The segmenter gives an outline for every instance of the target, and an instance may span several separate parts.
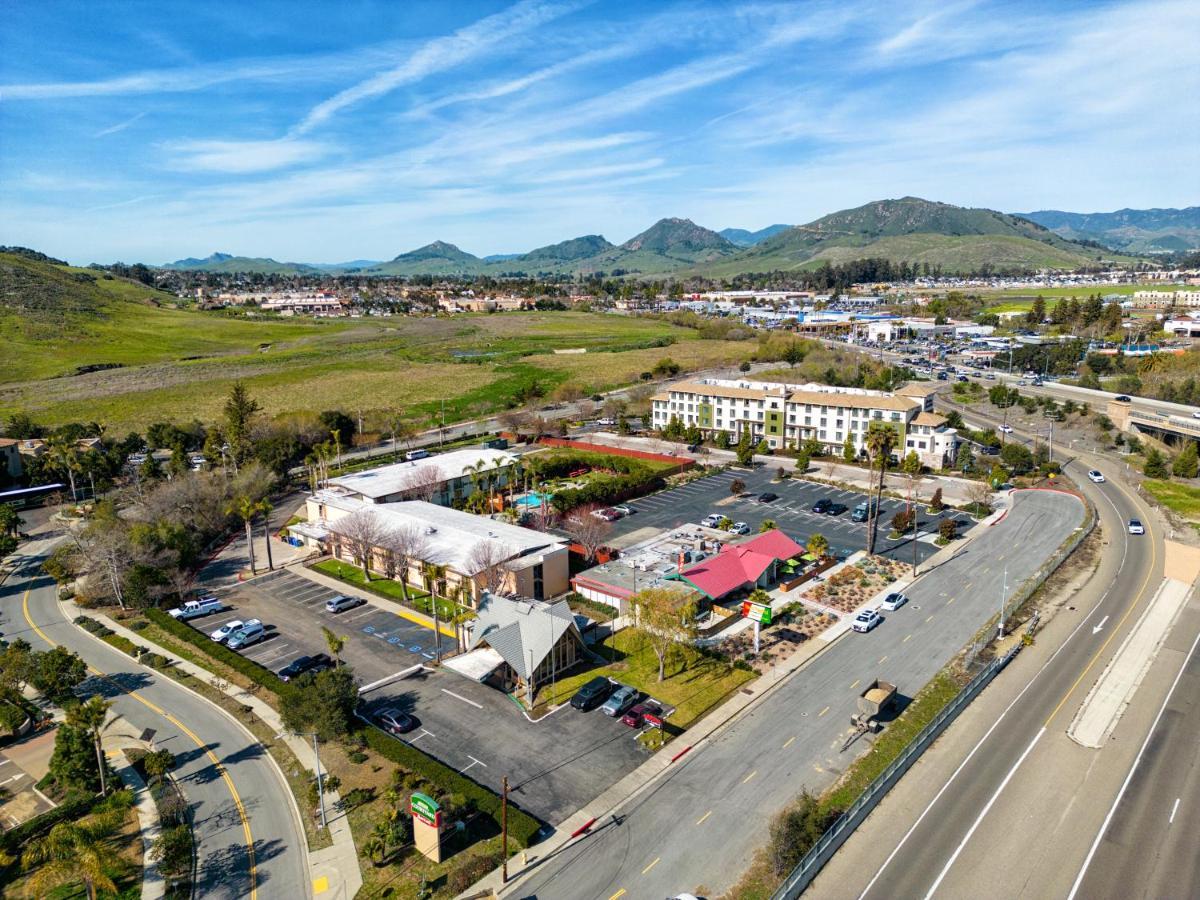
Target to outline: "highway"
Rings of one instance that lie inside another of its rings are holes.
[[[1086,481],[1087,468],[1106,468],[1102,459],[1084,455],[1066,468],[1096,505],[1106,541],[1095,576],[1073,602],[1080,605],[1060,612],[1054,626],[1032,651],[1022,654],[1003,676],[950,731],[930,753],[929,769],[916,768],[847,844],[810,889],[810,896],[867,898],[994,896],[1066,896],[1128,766],[1098,766],[1097,752],[1070,741],[1065,732],[1087,692],[1159,586],[1163,573],[1163,537],[1155,517],[1131,490],[1112,478],[1100,486]],[[1078,896],[1130,896],[1127,880],[1110,881],[1108,892]],[[1134,516],[1148,525],[1145,537],[1129,536],[1124,526]],[[1136,727],[1141,716],[1127,713],[1117,730],[1119,736]],[[1116,851],[1110,845],[1096,861],[1102,868]],[[1145,686],[1133,703],[1144,703]],[[1185,788],[1177,781],[1166,792]]]
[[[1011,512],[948,561],[936,566],[906,590],[912,600],[869,634],[847,634],[709,740],[696,747],[663,777],[617,810],[617,821],[603,820],[594,833],[543,862],[515,888],[513,896],[551,898],[667,897],[686,890],[705,896],[718,896],[733,884],[765,841],[770,817],[806,788],[819,791],[834,781],[856,755],[870,749],[867,737],[841,752],[857,697],[865,682],[878,677],[896,682],[902,694],[912,695],[998,611],[1005,577],[1012,593],[1081,522],[1084,510],[1077,499],[1061,492],[1017,492]],[[1038,534],[1046,552],[1022,552],[1022,539],[1029,534]]]
[[[6,637],[26,639],[36,650],[59,644],[79,653],[93,673],[80,689],[111,698],[115,715],[125,719],[134,732],[154,728],[154,747],[170,749],[176,756],[175,774],[192,809],[197,840],[197,873],[194,896],[205,898],[252,898],[290,900],[311,896],[305,838],[285,783],[256,740],[224,713],[165,676],[155,675],[65,620],[55,599],[55,584],[41,572],[42,555],[51,551],[54,541],[33,541],[21,546],[24,556],[18,569],[0,589],[0,609]]]

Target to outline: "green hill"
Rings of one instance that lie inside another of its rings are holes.
[[[1072,269],[1112,255],[1075,243],[1034,222],[992,210],[961,207],[909,197],[896,200],[883,200],[828,215],[807,224],[789,228],[730,258],[697,269],[705,274],[719,276],[750,272],[815,268],[827,259],[831,264],[869,257],[887,258],[894,261],[925,262],[949,272],[977,271],[986,264],[999,271],[1039,268]]]
[[[483,260],[469,253],[463,251],[454,244],[438,240],[414,250],[399,255],[389,262],[365,269],[363,274],[402,275],[460,275],[473,274],[481,271],[485,264]]]
[[[164,264],[161,268],[171,270],[188,270],[227,274],[250,273],[300,275],[313,275],[321,273],[322,268],[304,263],[280,262],[270,258],[255,258],[238,256],[217,252],[203,259],[191,257]]]
[[[1147,252],[1182,251],[1200,248],[1200,207],[1181,208],[1123,209],[1108,213],[1075,213],[1056,210],[1043,210],[1019,215],[1036,222],[1069,239],[1095,241],[1119,251],[1130,253]]]

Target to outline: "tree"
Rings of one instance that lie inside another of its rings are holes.
[[[940,520],[938,527],[939,538],[942,543],[948,543],[956,538],[957,534],[958,520],[951,518]]]
[[[730,483],[729,490],[731,495],[737,497],[746,491],[746,484],[741,478],[735,478]]]
[[[594,506],[585,506],[574,509],[562,522],[562,529],[583,549],[585,560],[590,562],[594,560],[597,552],[610,538],[612,528],[611,523],[593,514],[602,507]],[[491,545],[492,541],[478,546],[483,547]]]
[[[636,628],[649,644],[658,661],[658,682],[665,680],[665,667],[668,656],[681,646],[689,643],[695,630],[693,622],[696,610],[695,601],[690,594],[666,587],[654,587],[641,590],[630,598],[630,605]]]
[[[847,434],[842,446],[842,457],[844,462],[849,463],[854,463],[856,456],[856,450],[853,438],[850,434]]]
[[[974,466],[974,455],[968,442],[962,440],[958,447],[955,462],[955,468],[962,472],[967,472],[972,470]]]
[[[822,559],[829,553],[829,541],[822,533],[813,533],[809,538],[806,547],[808,553],[818,560]]]
[[[938,486],[935,490],[929,502],[929,510],[934,513],[938,513],[942,511],[944,507],[942,488]]]
[[[992,508],[992,490],[988,482],[971,482],[968,491],[968,496],[972,509],[973,514],[977,517],[982,517],[990,513]]]
[[[0,534],[16,536],[24,522],[14,507],[5,503],[0,503]]]
[[[174,767],[175,761],[174,754],[169,750],[164,748],[147,754],[142,761],[142,765],[152,782],[160,780]]]
[[[508,570],[507,563],[517,554],[514,549],[498,540],[490,539],[477,543],[471,551],[467,560],[467,566],[477,583],[482,579],[480,587],[492,594],[502,591]],[[597,528],[581,517],[574,523],[580,537],[588,540],[585,550],[592,559],[601,542],[606,531]],[[589,515],[586,518],[607,526],[607,522]],[[564,524],[565,530],[570,522]]]
[[[106,772],[101,733],[112,703],[99,695],[94,695],[83,703],[72,706],[67,711],[67,721],[72,727],[76,727],[90,735],[95,751],[100,780],[100,794],[107,795]]]
[[[155,861],[161,873],[168,879],[177,879],[190,871],[193,851],[192,829],[187,825],[180,825],[163,828],[159,836],[153,843],[150,849],[151,860]]]
[[[415,525],[406,525],[389,531],[384,540],[385,556],[385,563],[388,569],[388,576],[399,580],[403,599],[406,604],[411,603],[408,591],[408,577],[413,562],[421,562],[429,555],[430,545],[428,536]]]
[[[365,583],[371,581],[370,568],[374,554],[379,550],[388,547],[391,529],[373,509],[360,509],[350,514],[330,523],[329,528],[336,536],[336,540],[349,550],[354,560],[362,569]]]
[[[1007,470],[1016,476],[1027,473],[1033,468],[1034,462],[1032,453],[1025,445],[1013,442],[1008,442],[1002,448],[1000,454],[1001,461]]]
[[[764,519],[760,524],[759,529],[759,533],[764,533],[778,528],[776,521],[771,519]]]
[[[117,887],[108,873],[121,866],[121,856],[111,839],[123,821],[128,804],[124,807],[86,816],[78,821],[60,822],[44,836],[30,840],[22,855],[22,865],[35,870],[26,884],[33,896],[47,896],[56,888],[82,882],[89,900],[96,900],[99,890],[116,895]]]
[[[250,450],[249,435],[254,418],[261,408],[257,401],[251,398],[243,382],[237,381],[233,386],[223,408],[224,426],[223,432],[229,447],[229,451],[235,470],[248,458]]]
[[[774,874],[782,876],[793,870],[827,829],[831,822],[832,814],[823,810],[817,797],[805,790],[797,801],[776,815],[771,823],[768,854]]]
[[[1026,323],[1031,326],[1038,326],[1042,325],[1046,317],[1046,306],[1045,299],[1039,294],[1026,314]]]
[[[1148,478],[1163,479],[1169,477],[1169,468],[1168,461],[1160,451],[1155,447],[1150,447],[1146,453],[1143,465],[1143,472]]]
[[[329,650],[335,659],[335,667],[340,667],[341,662],[340,655],[345,645],[348,640],[348,636],[339,636],[328,627],[322,626],[322,632]]]
[[[253,544],[253,521],[261,513],[267,512],[272,507],[264,500],[255,499],[250,496],[243,494],[232,500],[225,508],[226,515],[236,515],[243,520],[246,534],[249,567],[252,575],[255,571],[255,560]]]
[[[1178,477],[1190,479],[1195,478],[1200,471],[1200,457],[1197,450],[1197,441],[1187,441],[1183,450],[1175,460],[1172,466],[1173,474]]]
[[[747,466],[751,465],[754,457],[755,449],[753,442],[753,436],[750,428],[746,428],[741,431],[735,450],[738,463],[743,466]]]
[[[792,341],[785,350],[783,358],[789,365],[792,369],[799,363],[803,361],[806,355],[803,347],[796,341]]]
[[[280,699],[280,713],[284,726],[293,732],[312,731],[322,740],[338,739],[349,733],[354,723],[354,711],[359,700],[358,685],[349,666],[315,673],[307,673],[299,677],[293,684],[294,689],[287,692]]]
[[[901,535],[907,532],[912,526],[912,512],[908,509],[900,509],[894,515],[891,520],[890,525],[891,529],[894,534]]]
[[[48,651],[36,653],[33,660],[33,667],[29,680],[34,687],[55,703],[63,703],[73,698],[73,690],[86,679],[87,673],[86,665],[78,655],[60,646],[56,646]]]
[[[71,791],[94,793],[100,788],[100,777],[91,737],[82,727],[64,722],[56,729],[54,747],[48,766],[48,774],[59,790],[65,793]]]
[[[875,490],[875,502],[869,507],[868,538],[867,551],[868,555],[873,554],[875,549],[879,502],[881,498],[888,458],[898,439],[897,431],[889,424],[873,419],[869,424],[865,442],[872,461],[878,463],[878,481]]]
[[[739,365],[739,372],[746,373],[750,372],[752,367],[750,361],[744,359]]]

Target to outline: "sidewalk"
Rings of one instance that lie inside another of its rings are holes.
[[[156,863],[151,860],[151,849],[161,832],[157,807],[145,783],[123,754],[113,747],[105,753],[124,785],[133,792],[143,845],[143,875],[140,900],[158,900],[165,896],[166,885]],[[132,745],[143,747],[136,740]]]
[[[339,794],[330,792],[327,803],[329,833],[333,842],[330,847],[307,853],[313,895],[318,896],[328,893],[333,897],[353,897],[362,885],[357,852],[346,813],[342,809]],[[155,651],[172,661],[175,667],[221,690],[239,703],[248,707],[284,741],[303,766],[310,772],[316,772],[312,746],[302,738],[286,732],[278,713],[263,700],[235,685],[223,682],[207,670],[175,655],[168,650],[156,645]],[[82,613],[101,620],[116,633],[138,644],[146,644],[148,639],[128,629],[97,610],[81,610],[72,603],[59,601],[68,620]],[[279,772],[280,782],[286,784],[283,773]],[[247,733],[249,740],[255,739]]]

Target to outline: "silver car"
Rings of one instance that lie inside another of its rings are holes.
[[[627,686],[621,685],[610,695],[608,700],[600,707],[606,716],[617,717],[623,715],[626,710],[635,703],[639,695],[637,689]]]

